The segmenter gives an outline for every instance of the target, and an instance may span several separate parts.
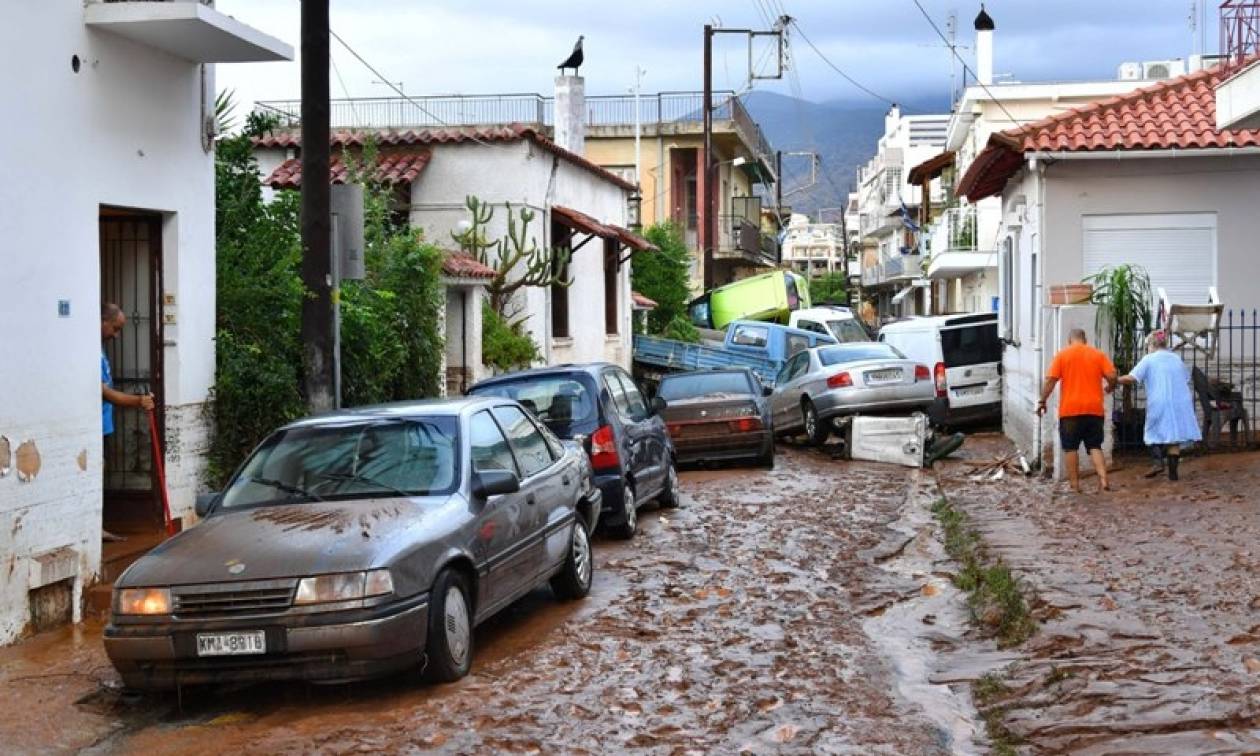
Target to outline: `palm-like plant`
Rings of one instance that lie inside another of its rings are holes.
[[[1126,264],[1113,267],[1106,267],[1096,274],[1085,279],[1092,287],[1091,302],[1098,307],[1096,326],[1097,337],[1101,340],[1105,334],[1110,337],[1113,353],[1113,360],[1118,371],[1126,374],[1140,357],[1142,336],[1151,330],[1153,301],[1149,276],[1141,266]]]

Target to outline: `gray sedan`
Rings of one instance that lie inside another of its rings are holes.
[[[797,354],[788,361],[778,375],[771,401],[771,408],[775,432],[781,435],[803,432],[813,444],[822,444],[832,432],[834,419],[847,415],[923,411],[933,403],[935,392],[931,372],[927,366],[910,360],[890,345],[875,342],[855,343],[816,347]]]
[[[581,448],[560,441],[511,400],[478,398],[381,406],[302,420],[278,430],[257,448],[223,492],[197,501],[201,523],[167,541],[131,566],[115,583],[112,613],[104,638],[106,652],[128,686],[145,690],[217,681],[296,679],[334,681],[362,678],[408,668],[426,669],[433,680],[450,681],[466,675],[472,662],[472,628],[529,591],[548,582],[561,598],[579,598],[587,594],[593,578],[589,531],[599,516],[600,494],[591,484],[589,464]]]

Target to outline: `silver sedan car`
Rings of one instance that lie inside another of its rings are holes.
[[[832,432],[835,419],[846,415],[922,411],[931,405],[935,397],[935,388],[929,366],[911,361],[891,345],[875,342],[856,342],[811,348],[790,358],[778,375],[771,399],[771,409],[775,431],[781,436],[804,432],[812,444],[822,444]]]
[[[598,518],[601,499],[582,448],[558,440],[512,400],[477,398],[400,404],[346,411],[299,421],[277,430],[255,450],[222,492],[197,501],[202,522],[167,541],[129,567],[115,583],[112,613],[104,634],[105,651],[129,688],[160,689],[191,683],[290,679],[341,681],[414,668],[441,682],[465,676],[471,665],[473,627],[527,592],[547,583],[564,599],[585,596],[593,580],[589,532]]]

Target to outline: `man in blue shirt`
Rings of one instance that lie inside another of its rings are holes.
[[[110,436],[114,431],[114,422],[113,411],[115,406],[139,408],[149,411],[154,409],[154,400],[152,394],[131,394],[113,389],[111,367],[104,346],[106,342],[118,337],[126,323],[126,316],[116,304],[103,302],[101,309],[101,335],[102,339],[101,364],[102,408],[103,436]],[[103,530],[104,540],[121,540],[120,537]]]

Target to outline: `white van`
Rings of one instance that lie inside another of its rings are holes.
[[[940,426],[1001,419],[1001,370],[1002,344],[998,336],[997,313],[969,314],[911,318],[886,324],[880,331],[878,340],[892,345],[910,359],[932,366],[937,398],[930,413],[931,420]]]
[[[820,306],[793,311],[789,317],[789,325],[799,329],[830,336],[840,343],[871,341],[871,337],[863,325],[853,314],[849,308],[832,306]]]

